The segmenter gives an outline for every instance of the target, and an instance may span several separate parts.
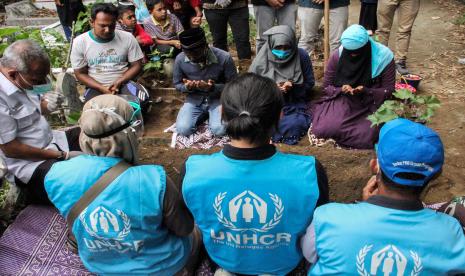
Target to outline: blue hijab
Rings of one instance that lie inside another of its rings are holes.
[[[347,28],[343,33],[341,37],[341,46],[339,49],[339,56],[341,56],[343,49],[352,50],[360,49],[362,47],[369,41],[371,42],[371,53],[372,59],[371,66],[372,64],[371,70],[372,78],[375,78],[380,75],[387,65],[393,60],[394,56],[393,52],[387,47],[373,40],[368,34],[365,28],[360,25],[354,24]]]

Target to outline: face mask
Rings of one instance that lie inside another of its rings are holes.
[[[48,77],[45,84],[38,85],[34,85],[30,84],[19,72],[19,74],[25,83],[26,82],[28,85],[34,87],[31,89],[23,89],[28,93],[34,95],[40,95],[48,92],[52,90],[52,84],[49,78]]]
[[[290,56],[291,52],[291,50],[284,50],[272,49],[272,54],[276,56],[279,59],[285,59]]]
[[[138,138],[142,138],[144,131],[143,118],[139,99],[137,97],[130,95],[126,95],[122,94],[124,95],[118,95],[123,98],[130,104],[133,109],[133,112],[131,117],[129,121],[131,128],[135,131]]]

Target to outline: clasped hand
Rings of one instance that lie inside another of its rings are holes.
[[[187,89],[190,90],[197,89],[203,91],[210,91],[213,87],[215,83],[213,80],[209,79],[208,81],[200,80],[193,80],[183,79],[183,82]]]
[[[347,94],[354,95],[358,94],[364,91],[364,87],[360,85],[355,88],[352,88],[351,85],[343,85],[341,89],[343,93]]]
[[[283,82],[277,83],[277,85],[279,89],[282,93],[286,93],[293,87],[293,83],[290,81],[287,81]]]

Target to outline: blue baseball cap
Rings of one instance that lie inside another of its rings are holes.
[[[364,46],[369,40],[369,36],[366,29],[362,26],[357,24],[354,24],[347,28],[343,33],[340,40],[342,45],[344,49],[351,50],[355,50],[360,48]]]
[[[431,129],[421,124],[405,119],[395,119],[385,124],[381,129],[379,137],[379,141],[376,147],[378,162],[381,170],[389,179],[398,184],[403,185],[421,187],[430,181],[441,169],[444,163],[444,147],[438,134]],[[401,173],[413,173],[423,175],[425,178],[412,180],[403,178],[398,175]]]

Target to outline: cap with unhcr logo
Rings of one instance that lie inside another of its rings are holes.
[[[396,119],[385,124],[381,129],[379,137],[379,141],[376,147],[378,162],[382,171],[389,179],[398,184],[412,186],[423,186],[434,177],[437,173],[441,171],[444,161],[444,149],[439,135],[431,129],[421,124],[410,121],[406,119]],[[413,179],[408,179],[403,177],[406,173],[424,176]]]

